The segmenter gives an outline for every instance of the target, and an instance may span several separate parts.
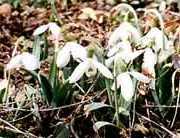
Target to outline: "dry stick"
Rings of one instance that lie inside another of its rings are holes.
[[[17,120],[10,121],[10,124],[12,122],[16,122],[24,119],[32,115],[34,113],[32,112],[20,118],[15,119]]]
[[[163,105],[145,105],[141,107],[144,108],[177,108],[175,107],[180,108],[180,105],[176,106],[178,105],[169,106]]]
[[[52,108],[41,109],[38,111],[43,112],[44,112],[56,110],[68,108],[82,104],[90,101],[96,97],[94,97],[92,98],[87,100],[72,104],[58,107]],[[16,110],[28,112],[29,111],[33,111],[29,109],[25,109],[21,108],[22,109],[16,108],[12,108],[12,107],[6,110],[7,109],[3,109],[3,110],[8,111],[16,111]]]
[[[28,132],[29,133],[26,133],[20,130],[5,120],[4,120],[1,118],[0,117],[0,122],[2,122],[7,125],[11,127],[12,129],[10,130],[14,130],[14,132],[22,134],[27,137],[31,136],[30,137],[38,138],[38,137]]]
[[[154,121],[149,119],[149,118],[146,117],[136,112],[137,115],[141,117],[145,120],[150,122],[159,127],[168,133],[173,137],[176,137],[177,135],[173,133],[173,132],[169,130],[165,127],[160,125]]]
[[[148,107],[146,110],[148,118],[150,118],[150,114],[149,109]],[[145,99],[145,102],[147,106],[147,99]],[[151,127],[151,122],[150,125]]]
[[[176,119],[178,108],[178,106],[180,98],[180,80],[179,82],[179,87],[177,100],[176,105],[175,112],[172,123],[171,124],[170,128],[172,128]]]

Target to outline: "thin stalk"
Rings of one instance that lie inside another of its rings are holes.
[[[138,21],[138,17],[135,10],[134,9],[131,5],[123,3],[120,4],[114,7],[111,11],[111,13],[114,11],[120,12],[121,10],[128,9],[128,11],[132,13],[134,17],[136,28],[137,26],[139,33],[140,31],[140,29]]]
[[[177,114],[178,110],[178,106],[180,99],[180,82],[179,80],[178,94],[177,98],[175,111],[174,115],[170,128],[172,128],[176,119]],[[175,89],[174,84],[175,75],[178,71],[178,70],[174,73],[174,77],[172,78],[174,78],[172,84],[173,85],[172,88],[174,90],[173,93],[175,93]]]
[[[120,123],[119,118],[119,113],[118,102],[117,89],[117,81],[116,77],[114,77],[115,83],[115,89],[114,94],[115,102],[116,116],[116,123],[118,127]]]
[[[110,105],[112,105],[113,107],[112,96],[112,95],[109,83],[107,79],[105,79],[105,83],[107,91],[108,97],[108,98]]]
[[[114,79],[115,85],[114,96],[115,102],[115,106],[116,114],[115,112],[116,121],[116,125],[119,126],[120,124],[119,117],[119,113],[118,102],[117,89],[117,81],[116,74],[117,76],[116,71],[116,63],[114,66]]]

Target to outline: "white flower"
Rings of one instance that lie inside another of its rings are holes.
[[[69,77],[69,81],[70,83],[74,83],[78,81],[83,75],[84,73],[88,73],[90,69],[91,70],[97,70],[103,75],[107,78],[112,79],[113,79],[113,75],[112,74],[107,67],[106,67],[102,64],[95,60],[90,58],[87,58],[86,60],[79,64],[73,72],[71,76]]]
[[[150,79],[142,74],[138,72],[134,71],[130,71],[132,72],[126,72],[122,73],[117,76],[117,88],[118,90],[121,86],[121,94],[126,101],[130,101],[132,98],[134,94],[134,90],[135,92],[132,80],[130,76],[131,75],[136,79],[139,81],[141,81],[145,83],[149,83],[150,81]],[[115,83],[113,83],[112,90],[115,90]]]
[[[157,58],[156,54],[151,50],[153,49],[147,48],[146,47],[144,54],[143,62],[142,66],[142,70],[144,73],[152,76],[155,77],[155,71],[154,67],[157,62]]]
[[[142,50],[132,51],[130,43],[128,41],[124,42],[126,41],[122,42],[120,42],[116,45],[109,49],[109,51],[107,55],[109,57],[111,57],[105,61],[106,65],[109,66],[117,59],[121,58],[122,59],[128,64],[128,63],[136,58],[141,55],[144,51],[145,50]]]
[[[61,28],[55,23],[51,22],[45,25],[42,25],[35,30],[33,34],[35,36],[39,35],[43,33],[49,29],[55,39],[58,40],[58,39],[61,34],[60,30],[61,32]]]
[[[70,57],[72,56],[74,60],[78,61],[76,62],[81,62],[85,60],[87,57],[87,52],[85,48],[79,44],[78,44],[74,42],[69,42],[67,43],[66,43],[64,47],[59,51],[57,56],[57,60],[56,62],[58,67],[61,68],[65,67],[69,62],[70,61]]]
[[[154,28],[151,28],[149,32],[143,37],[141,38],[139,42],[144,46],[147,46],[151,44],[152,43],[154,44],[152,48],[156,51],[154,52],[159,52],[161,50],[169,48],[167,47],[168,41],[167,37],[165,36],[163,32],[156,27],[152,27]]]
[[[122,41],[126,41],[130,39],[130,41],[136,42],[139,38],[140,39],[141,36],[139,31],[131,24],[127,22],[122,22],[124,23],[121,23],[119,27],[114,30],[111,34],[108,42],[108,46],[110,47],[115,45],[119,42]]]
[[[40,63],[38,59],[36,58],[37,57],[29,53],[25,52],[21,54],[16,56],[12,57],[10,61],[7,65],[6,69],[8,70],[16,68],[23,67],[28,70],[34,70],[39,68],[40,67]]]
[[[134,94],[134,89],[132,80],[128,72],[124,72],[126,73],[122,73],[117,76],[117,89],[121,87],[121,94],[126,101],[130,101],[132,98]],[[112,90],[115,90],[115,82],[112,87]]]

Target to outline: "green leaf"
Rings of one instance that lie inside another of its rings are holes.
[[[53,91],[52,87],[50,83],[46,77],[40,74],[38,74],[38,78],[41,88],[41,92],[44,97],[45,97],[46,101],[50,104],[52,100],[53,96]]]
[[[57,138],[69,138],[70,134],[69,130],[67,126],[68,125],[63,125],[63,124],[59,126],[58,126],[55,131],[54,137]]]
[[[41,55],[41,60],[43,60],[47,58],[48,56],[48,43],[46,38],[44,34],[42,37],[42,39],[44,43],[42,44],[44,44],[43,47]],[[41,47],[42,47],[42,46],[41,45]]]
[[[159,78],[156,85],[157,85],[158,90],[159,94],[159,98],[160,104],[164,104],[167,105],[169,100],[170,99],[172,95],[171,90],[172,85],[171,82],[172,71],[171,71],[167,68],[163,68],[165,69],[161,69],[159,72],[159,76],[158,76]]]
[[[57,73],[58,69],[57,69],[55,57],[57,56],[55,56],[54,55],[53,60],[51,64],[50,70],[49,77],[50,82],[53,88],[55,88],[57,81]]]
[[[69,84],[70,83],[60,84],[60,81],[59,84],[57,84],[53,91],[53,97],[52,104],[55,106],[63,105],[64,104],[68,101],[69,101],[69,98],[71,94],[71,89],[72,89]]]
[[[33,44],[33,52],[32,50],[33,55],[35,55],[36,56],[38,60],[40,60],[41,52],[42,48],[41,50],[41,37],[39,36],[38,35],[35,39],[35,40]]]
[[[95,102],[88,104],[84,106],[84,110],[85,112],[89,112],[100,109],[101,108],[110,108],[108,107],[113,108],[111,105],[109,105],[102,103],[98,102],[100,103],[96,102]]]

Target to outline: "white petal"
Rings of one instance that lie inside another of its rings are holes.
[[[153,42],[156,44],[153,46],[153,50],[154,48],[155,52],[159,52],[159,50],[163,49],[167,49],[167,45],[168,41],[167,37],[165,36],[163,32],[156,27],[152,27],[154,28],[151,28],[149,32],[142,38],[142,43],[145,43],[142,45],[146,45],[146,46]]]
[[[101,74],[102,72],[102,76],[103,74],[106,78],[113,79],[113,75],[112,74],[108,68],[102,64],[94,60],[93,59],[92,64],[94,64],[94,65],[98,70]]]
[[[8,80],[4,79],[0,81],[0,91],[6,88],[7,84],[8,84]]]
[[[58,40],[59,36],[60,38],[61,32],[61,28],[55,23],[52,22],[47,25],[49,25],[49,29],[54,37],[54,38]]]
[[[156,55],[152,50],[153,49],[147,48],[146,47],[144,54],[143,62],[146,64],[151,65],[149,66],[154,66],[156,64],[157,60],[157,56]]]
[[[135,51],[129,54],[127,54],[128,56],[127,60],[124,60],[127,62],[125,63],[130,63],[126,61],[128,61],[128,60],[131,61],[132,61],[141,55],[144,51],[145,50],[139,50]]]
[[[146,83],[149,83],[150,81],[150,79],[141,73],[134,71],[129,72],[131,75],[139,81]]]
[[[116,56],[113,56],[111,57],[106,60],[105,61],[105,65],[108,67],[110,67],[113,63],[115,59]]]
[[[64,67],[69,63],[70,59],[70,51],[69,47],[64,47],[58,52],[57,57],[56,63],[59,68],[63,68]]]
[[[83,61],[85,62],[80,63],[75,69],[69,78],[69,83],[74,83],[78,81],[89,68],[90,64],[88,61]]]
[[[73,59],[76,60],[77,62],[81,62],[87,59],[87,52],[85,47],[81,46],[81,45],[74,42],[68,42],[66,45],[70,47],[71,51],[70,49]]]
[[[36,58],[37,57],[29,53],[25,52],[23,53],[22,54],[22,65],[23,65],[25,69],[30,70],[34,70],[40,68],[40,63],[38,59]]]
[[[22,55],[18,55],[13,57],[12,57],[9,63],[7,64],[6,69],[8,70],[21,67],[22,65]]]
[[[128,41],[122,41],[124,42],[120,42],[117,44],[120,49],[122,49],[122,51],[131,52],[132,52],[132,48],[130,42]]]
[[[121,93],[123,97],[126,101],[130,101],[132,98],[134,94],[134,89],[132,80],[130,76],[126,71],[125,73],[123,73],[119,75],[118,74],[117,80],[117,84],[120,84],[121,86]]]
[[[49,26],[47,25],[43,25],[41,26],[36,29],[35,30],[33,34],[35,36],[39,35],[43,33],[47,30]]]
[[[127,22],[122,22],[124,23],[121,23],[119,27],[114,30],[111,35],[108,42],[108,46],[112,46],[116,44],[117,44],[118,41],[126,41],[130,38],[131,40],[136,42],[140,37],[140,33],[138,31],[134,26]]]
[[[114,55],[119,51],[119,47],[116,45],[111,48],[109,50],[107,54],[107,57],[110,57]]]
[[[152,49],[148,48],[146,48],[145,51],[143,60],[142,69],[144,73],[145,71],[145,73],[153,76],[154,78],[155,76],[155,71],[154,67],[157,61],[157,57],[155,53],[153,53]]]
[[[132,52],[132,49],[130,43],[127,41],[122,41],[124,42],[120,42],[116,44],[116,45],[109,49],[109,51],[107,55],[109,57],[113,56],[114,55],[119,51],[120,52],[124,52],[124,51],[128,52]]]

